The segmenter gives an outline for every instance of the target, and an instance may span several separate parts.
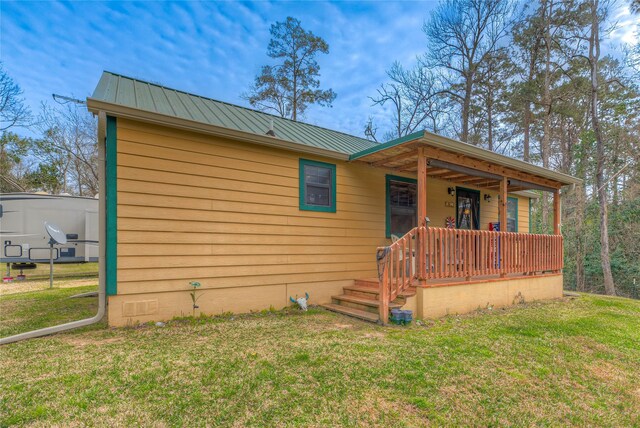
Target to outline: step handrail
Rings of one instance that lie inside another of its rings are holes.
[[[420,243],[425,240],[420,238],[426,231],[426,227],[415,227],[389,246],[377,248],[377,253],[379,284],[379,311],[380,321],[385,325],[388,321],[390,302],[412,285],[418,274],[423,264],[417,259],[422,259],[421,255],[426,253]]]

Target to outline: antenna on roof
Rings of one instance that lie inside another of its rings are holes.
[[[273,119],[270,119],[270,122],[269,129],[266,133],[266,135],[269,135],[275,137],[276,135],[274,131],[274,126]]]
[[[57,103],[62,104],[67,104],[71,102],[77,104],[86,104],[86,102],[82,100],[77,99],[61,95],[56,94],[52,94],[52,97]]]

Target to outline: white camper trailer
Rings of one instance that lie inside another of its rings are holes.
[[[54,263],[94,262],[98,260],[98,199],[93,198],[33,193],[0,193],[0,240],[2,247],[0,263],[48,263],[50,257],[49,238],[44,225],[45,221],[56,225],[66,234],[67,244],[54,246]]]

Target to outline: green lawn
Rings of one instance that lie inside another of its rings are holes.
[[[90,317],[97,313],[98,301],[97,297],[75,298],[70,300],[70,296],[97,290],[97,285],[81,286],[82,287],[44,289],[36,291],[12,294],[0,296],[0,337],[2,337]]]
[[[528,305],[436,321],[409,327],[381,327],[316,309],[303,313],[296,311],[173,321],[163,328],[152,326],[124,329],[95,328],[0,347],[0,425],[67,426],[394,426],[640,426],[640,301],[582,295],[578,299]]]
[[[54,278],[91,277],[98,277],[98,263],[92,262],[90,263],[72,263],[54,264]],[[38,263],[35,269],[23,271],[29,280],[44,279],[48,279],[50,267],[48,263]],[[12,274],[14,277],[19,274],[19,270],[12,269]],[[3,273],[7,270],[3,265]]]

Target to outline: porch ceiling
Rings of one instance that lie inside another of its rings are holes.
[[[418,160],[418,148],[423,146],[428,160],[427,172],[428,176],[457,183],[467,184],[489,189],[499,189],[501,177],[507,177],[509,181],[509,192],[534,189],[552,191],[563,186],[581,182],[574,177],[491,152],[474,146],[423,131],[350,156],[352,161],[361,162],[399,172],[413,173],[417,172]]]

